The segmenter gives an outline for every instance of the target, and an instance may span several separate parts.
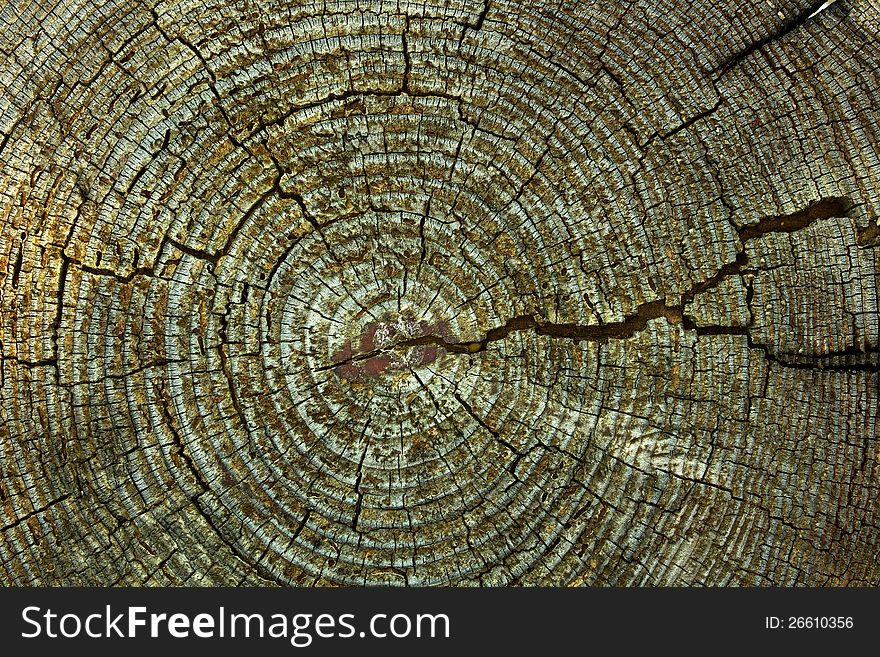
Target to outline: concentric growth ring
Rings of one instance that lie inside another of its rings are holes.
[[[472,3],[219,3],[61,1],[50,11],[35,4],[4,19],[22,31],[1,41],[8,60],[0,66],[3,284],[0,562],[5,581],[22,584],[755,584],[876,583],[877,361],[877,231],[868,201],[877,183],[877,126],[862,109],[878,102],[877,7],[865,1],[855,9],[721,5]]]

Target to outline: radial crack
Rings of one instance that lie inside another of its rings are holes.
[[[759,51],[770,43],[781,39],[800,28],[812,18],[823,10],[828,3],[823,0],[814,0],[807,8],[784,21],[775,31],[765,37],[753,42],[729,57],[713,70],[716,74],[715,81],[717,81],[727,73],[753,54]]]

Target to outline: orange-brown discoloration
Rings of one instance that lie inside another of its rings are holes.
[[[418,320],[410,310],[399,314],[383,316],[381,320],[366,323],[357,339],[348,341],[333,356],[333,361],[340,364],[334,369],[337,375],[352,382],[378,378],[382,375],[430,365],[438,358],[440,347],[430,344],[408,345],[401,344],[415,338],[430,336],[445,338],[449,335],[448,327],[444,322],[432,323],[425,320]]]

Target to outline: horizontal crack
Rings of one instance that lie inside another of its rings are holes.
[[[807,227],[816,221],[836,217],[846,217],[855,205],[848,199],[841,197],[828,197],[812,203],[806,208],[791,214],[764,218],[757,223],[748,225],[738,230],[741,241],[745,242],[762,236],[769,233],[791,233]]]
[[[605,342],[610,339],[622,339],[630,337],[645,328],[650,320],[663,317],[674,323],[681,323],[683,319],[680,308],[666,305],[664,301],[654,301],[640,305],[635,314],[626,317],[619,322],[591,325],[581,325],[573,323],[557,323],[541,321],[531,314],[522,315],[511,318],[503,325],[488,330],[484,338],[477,341],[459,341],[435,335],[426,335],[401,340],[389,345],[350,357],[316,369],[316,371],[328,370],[350,362],[362,361],[390,351],[428,345],[440,347],[451,353],[471,354],[485,351],[489,344],[506,339],[510,334],[531,330],[537,334],[558,338],[598,342]]]
[[[694,285],[682,294],[679,305],[668,305],[665,300],[656,300],[639,305],[635,313],[618,322],[590,325],[571,323],[555,323],[541,320],[531,313],[510,318],[502,325],[489,329],[481,340],[466,341],[434,335],[423,335],[405,339],[336,361],[331,364],[316,368],[316,371],[326,371],[354,362],[366,360],[391,351],[421,346],[437,346],[450,353],[471,354],[485,351],[490,343],[503,340],[513,333],[527,331],[555,338],[602,343],[612,339],[626,339],[645,329],[649,321],[661,318],[702,335],[743,335],[748,338],[749,346],[761,349],[769,359],[782,365],[796,367],[813,367],[809,364],[789,363],[772,355],[766,346],[753,342],[748,327],[730,326],[701,327],[685,314],[685,308],[697,295],[714,288],[725,278],[742,273],[748,262],[748,255],[741,249],[734,260],[721,267],[713,276]],[[771,233],[791,233],[805,228],[822,219],[847,216],[854,206],[849,199],[841,197],[829,197],[814,202],[805,208],[790,214],[767,217],[736,230],[742,244]],[[751,306],[751,294],[746,303]]]

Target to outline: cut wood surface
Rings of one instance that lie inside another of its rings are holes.
[[[880,210],[880,1],[532,1],[25,0],[3,3],[0,18],[0,582],[23,585],[880,585]]]

